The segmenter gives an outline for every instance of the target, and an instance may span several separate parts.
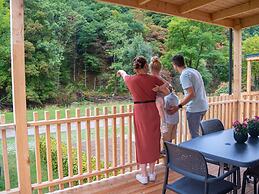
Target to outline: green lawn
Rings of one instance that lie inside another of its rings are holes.
[[[65,116],[65,111],[66,109],[70,109],[71,111],[71,117],[74,117],[75,115],[75,109],[80,107],[81,115],[84,115],[85,109],[90,107],[91,111],[94,111],[95,107],[97,107],[101,109],[101,111],[103,107],[106,107],[111,108],[111,107],[116,105],[117,107],[117,111],[119,111],[119,106],[122,105],[127,105],[131,103],[130,101],[113,101],[115,102],[111,102],[98,104],[90,102],[75,103],[69,106],[64,107],[54,106],[48,106],[44,108],[31,109],[27,110],[27,119],[28,121],[32,121],[33,119],[33,112],[38,112],[39,116],[39,120],[43,120],[44,118],[44,113],[45,111],[49,111],[50,113],[50,119],[55,119],[55,112],[56,110],[60,110],[61,114],[61,118],[64,118]],[[12,112],[8,112],[4,110],[1,110],[0,112],[1,114],[5,114],[6,119],[6,123],[12,123],[13,121],[13,114]]]
[[[17,170],[16,162],[15,157],[16,159],[16,154],[13,152],[9,152],[8,155],[9,172],[11,188],[16,188],[18,187]],[[29,155],[30,153],[30,161],[31,167],[30,165],[31,177],[32,183],[36,183],[37,180],[36,175],[36,164],[34,151],[30,150]],[[47,168],[46,164],[42,163],[42,180],[45,181],[47,180]],[[0,183],[0,191],[3,191],[5,186],[3,170],[1,170]],[[2,162],[2,155],[0,155],[0,158]],[[53,175],[56,177],[57,177],[57,175]]]

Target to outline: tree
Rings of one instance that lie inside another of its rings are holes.
[[[50,5],[48,1],[39,1],[31,1],[27,2],[25,12],[25,36],[26,80],[27,99],[30,104],[41,104],[44,102],[49,101],[58,96],[57,92],[59,88],[60,84],[60,68],[62,64],[64,47],[60,43],[58,37],[53,32],[52,25],[56,24],[54,21],[50,22],[49,15],[55,9],[49,9],[47,5]]]
[[[258,26],[254,26],[244,29],[242,36],[243,40],[245,40],[250,37],[257,36],[259,36],[259,26],[257,25]]]
[[[128,40],[120,50],[119,54],[117,56],[117,61],[112,64],[111,68],[113,71],[113,75],[110,79],[107,87],[108,91],[116,93],[125,91],[126,89],[125,85],[121,79],[118,80],[115,75],[117,71],[121,69],[125,70],[128,74],[133,74],[132,64],[132,60],[137,56],[143,56],[147,58],[148,61],[152,56],[153,52],[153,50],[150,43],[146,42],[145,41],[143,37],[139,34],[135,35],[133,39]]]
[[[169,24],[168,27],[169,32],[167,41],[166,42],[167,47],[167,51],[163,57],[163,61],[169,69],[171,65],[171,57],[176,54],[183,54],[185,58],[185,62],[187,66],[192,67],[200,71],[204,79],[207,89],[211,88],[210,84],[213,77],[218,84],[222,78],[226,79],[227,75],[227,60],[226,56],[227,50],[227,41],[224,29],[225,28],[213,26],[206,24],[202,23],[174,17]],[[216,67],[219,67],[225,69],[224,76],[218,77],[218,73],[223,70]],[[215,81],[213,86],[215,87]]]
[[[0,0],[0,106],[9,104],[11,101],[11,75],[10,70],[11,66],[10,53],[10,25],[9,18],[10,16],[9,9],[6,4],[4,0]]]

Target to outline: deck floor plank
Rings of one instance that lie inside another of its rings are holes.
[[[107,179],[102,180],[98,182],[94,182],[89,184],[76,186],[75,188],[71,188],[61,191],[57,191],[53,193],[58,194],[161,194],[164,178],[164,169],[165,169],[163,165],[158,165],[157,170],[157,180],[153,183],[151,182],[146,185],[142,185],[136,181],[135,176],[137,172],[128,173]],[[172,182],[182,176],[174,172],[170,172],[169,177],[169,182]],[[213,173],[213,174],[217,174],[218,167],[213,165],[209,165],[209,171]],[[253,185],[247,184],[246,194],[253,194]],[[168,194],[175,194],[171,191],[167,191]]]

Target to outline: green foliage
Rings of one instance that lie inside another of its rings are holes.
[[[223,82],[223,84],[222,82],[216,90],[214,94],[218,96],[221,94],[228,94],[229,90],[228,85],[228,83]]]
[[[244,41],[243,42],[243,54],[245,55],[254,54],[258,54],[259,52],[259,35],[258,35],[248,38]],[[252,65],[252,83],[253,83],[252,87],[254,87],[251,89],[258,90],[259,88],[259,62],[253,62]],[[246,83],[247,63],[244,59],[242,67],[243,69],[243,73],[242,80],[243,78],[243,83]]]
[[[51,153],[52,163],[52,167],[54,174],[58,174],[58,167],[57,148],[57,141],[55,138],[51,137],[50,139],[51,145]],[[66,144],[62,143],[61,144],[62,157],[62,161],[63,171],[64,177],[68,176],[68,159],[67,148]],[[46,146],[46,138],[45,136],[41,136],[40,139],[40,150],[41,158],[44,163],[47,163]],[[78,165],[77,150],[74,148],[72,148],[72,152],[73,174],[78,174]],[[85,153],[83,151],[82,154],[82,167],[83,173],[87,172],[87,158]],[[96,170],[96,161],[95,157],[91,157],[91,167],[93,171]],[[101,162],[101,168],[105,167],[104,166],[104,162]],[[95,180],[95,177],[92,179]],[[103,178],[103,177],[104,176],[100,177]]]
[[[243,40],[247,40],[245,39],[255,36],[259,36],[259,26],[257,25],[258,26],[254,26],[244,29],[243,34],[242,33]]]
[[[168,49],[172,54],[182,53],[185,57],[187,66],[199,69],[200,65],[202,64],[202,60],[206,60],[215,58],[215,54],[213,53],[217,51],[217,44],[224,44],[222,37],[222,28],[213,26],[206,24],[183,19],[181,18],[173,18],[169,25],[169,36],[167,41]],[[217,53],[218,55],[221,53]]]
[[[10,102],[11,98],[10,91],[11,93],[11,86],[10,59],[10,25],[9,18],[10,16],[9,9],[6,4],[4,0],[0,0],[0,70],[0,107],[8,102]]]
[[[225,33],[224,28],[213,26],[206,24],[202,23],[174,17],[169,24],[168,27],[169,32],[167,41],[166,43],[167,47],[167,51],[163,57],[162,60],[166,67],[172,67],[171,60],[172,56],[176,54],[183,54],[185,58],[186,65],[190,67],[194,68],[200,71],[204,79],[205,85],[208,92],[213,92],[213,89],[215,89],[215,83],[218,84],[222,81],[227,81],[227,41]],[[212,79],[214,79],[213,85],[211,84]]]
[[[152,49],[151,45],[147,42],[146,43],[144,39],[140,34],[136,34],[133,38],[129,40],[124,42],[124,46],[118,50],[121,51],[117,53],[117,57],[116,57],[118,62],[114,62],[111,67],[114,71],[114,75],[110,77],[107,87],[108,92],[112,92],[113,91],[116,95],[116,93],[126,91],[126,89],[125,84],[124,84],[122,79],[117,80],[119,79],[116,77],[116,72],[121,69],[125,70],[128,74],[133,74],[132,64],[132,60],[137,56],[143,56],[149,59],[152,57]]]
[[[91,0],[36,0],[32,1],[26,0],[25,5],[25,16],[26,86],[28,106],[41,106],[45,104],[66,104],[83,99],[80,94],[85,93],[93,88],[98,91],[105,92],[110,95],[127,92],[127,90],[121,79],[116,78],[115,72],[119,69],[125,69],[128,73],[133,74],[131,63],[133,58],[138,55],[144,55],[149,60],[153,54],[161,57],[163,64],[167,70],[171,71],[174,78],[173,83],[177,90],[181,90],[178,84],[178,75],[172,70],[171,57],[178,53],[184,54],[188,66],[198,69],[204,78],[206,86],[208,92],[214,92],[219,84],[228,80],[228,34],[226,29],[206,24],[164,15],[101,3]],[[9,8],[8,1],[0,0],[0,70],[0,108],[10,106],[12,97],[11,93],[10,52],[10,33]],[[258,27],[252,27],[244,30],[244,54],[256,53],[258,34]],[[253,83],[258,89],[258,65],[253,65]]]
[[[248,119],[248,123],[247,121],[248,126],[248,130],[255,131],[258,135],[259,133],[259,117],[258,116],[254,116],[254,118],[252,118]]]

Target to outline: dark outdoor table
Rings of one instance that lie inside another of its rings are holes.
[[[221,131],[202,136],[196,138],[182,143],[181,142],[180,146],[191,149],[196,150],[202,153],[205,157],[219,162],[241,167],[251,167],[259,163],[259,138],[251,138],[249,137],[247,142],[243,144],[239,144],[234,140],[233,133],[233,129],[229,129],[227,130]]]

